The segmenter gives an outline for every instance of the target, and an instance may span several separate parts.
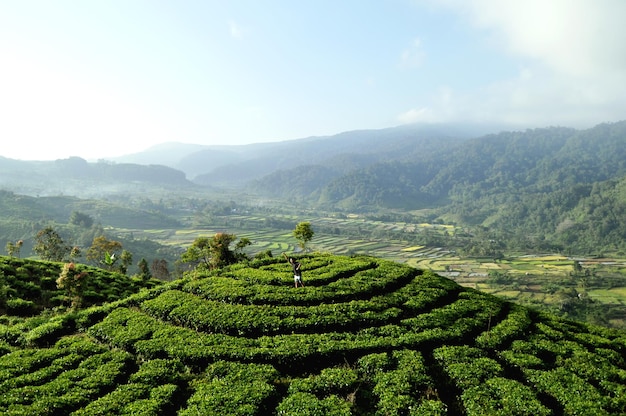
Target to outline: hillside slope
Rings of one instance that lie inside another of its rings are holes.
[[[39,314],[43,311],[64,306],[69,306],[69,302],[65,295],[64,291],[58,288],[56,282],[64,263],[44,261],[38,261],[4,256],[0,256],[0,316],[31,316]],[[158,280],[151,279],[145,281],[122,274],[84,265],[77,265],[77,270],[86,274],[82,285],[83,293],[82,302],[83,306],[91,306],[123,299],[143,288],[150,288],[159,284]]]
[[[148,190],[154,193],[158,191],[162,192],[185,189],[193,190],[198,187],[187,180],[184,173],[169,167],[158,165],[143,165],[127,163],[114,164],[110,163],[91,163],[79,157],[73,157],[51,161],[25,161],[8,159],[0,156],[0,189],[28,195],[69,195],[87,197],[100,197],[112,194],[128,194],[141,195]]]
[[[255,260],[249,265],[238,264],[209,276],[201,275],[173,282],[113,303],[45,321],[0,326],[0,413],[9,415],[98,414],[185,415],[479,415],[605,415],[626,413],[626,333],[558,319],[455,284],[450,280],[406,266],[373,258],[312,255],[301,257],[306,288],[294,289],[290,266],[282,259]],[[70,324],[77,332],[69,336],[64,329]]]
[[[476,207],[484,206],[485,199],[501,198],[520,194],[553,192],[579,184],[589,184],[623,177],[626,173],[626,122],[604,124],[585,130],[551,127],[520,132],[512,131],[467,140],[453,147],[443,148],[444,152],[428,153],[426,159],[394,160],[390,163],[381,163],[359,170],[326,184],[321,184],[324,204],[341,204],[352,200],[351,209],[358,209],[363,203],[380,207],[401,206],[408,208],[414,207],[448,198],[453,202],[465,205],[469,202]],[[405,195],[400,204],[395,199],[383,197],[389,192],[389,178],[395,179],[393,194]],[[271,188],[273,184],[267,183],[266,187]]]

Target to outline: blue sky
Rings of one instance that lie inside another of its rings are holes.
[[[155,144],[172,141],[203,144],[241,144],[295,139],[359,129],[376,129],[411,123],[471,122],[480,123],[506,123],[516,128],[562,125],[582,128],[626,118],[626,0],[227,0],[117,0],[95,1],[71,0],[0,0],[0,155],[11,158],[43,160],[79,156],[89,159],[113,157],[143,150]]]

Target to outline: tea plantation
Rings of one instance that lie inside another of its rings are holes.
[[[265,258],[145,289],[125,298],[74,312],[29,318],[0,324],[0,415],[332,415],[605,415],[626,413],[626,332],[590,326],[538,312],[459,285],[443,277],[392,262],[369,257],[345,257],[317,254],[301,256],[305,288],[294,288],[290,265],[281,258]]]

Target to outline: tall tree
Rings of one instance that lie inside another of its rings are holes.
[[[139,276],[142,280],[146,281],[152,278],[152,275],[147,261],[144,257],[138,262],[137,266],[139,270]]]
[[[65,289],[66,297],[70,300],[72,309],[79,308],[83,299],[84,287],[84,283],[88,273],[78,271],[74,263],[65,263],[56,282],[59,289]]]
[[[15,243],[11,242],[7,242],[6,247],[7,254],[11,257],[15,256],[19,258],[20,256],[21,247],[23,246],[23,240],[20,240]]]
[[[314,236],[314,232],[312,229],[310,222],[299,222],[293,231],[293,236],[298,240],[298,244],[302,250],[305,250],[308,243]]]
[[[154,259],[151,265],[151,269],[152,275],[156,278],[160,280],[170,280],[170,273],[168,267],[168,262],[164,259]]]
[[[88,228],[92,226],[94,222],[93,218],[87,214],[82,213],[78,211],[72,211],[71,215],[70,213],[69,223],[78,226],[85,228]]]
[[[48,226],[37,233],[35,240],[36,240],[33,249],[36,254],[44,260],[55,261],[61,261],[70,254],[71,248],[51,226]]]
[[[108,270],[114,270],[116,264],[120,257],[120,253],[122,250],[122,243],[118,241],[108,239],[102,235],[94,238],[92,244],[88,250],[86,256],[87,260],[94,262],[97,266],[102,267]]]
[[[126,274],[128,270],[128,268],[132,263],[132,253],[131,253],[127,250],[122,250],[122,252],[120,258],[121,259],[120,272]]]
[[[231,244],[237,239],[236,235],[225,233],[216,233],[212,238],[204,237],[198,237],[186,251],[182,254],[181,258],[182,262],[189,263],[197,263],[200,268],[209,269],[219,268],[246,259],[247,257],[242,250],[252,242],[246,238],[242,238],[235,243],[234,250],[230,248]]]

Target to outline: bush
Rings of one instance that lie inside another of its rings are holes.
[[[7,313],[18,316],[31,316],[37,313],[37,308],[36,304],[32,301],[19,298],[12,298],[6,300],[6,305]]]

